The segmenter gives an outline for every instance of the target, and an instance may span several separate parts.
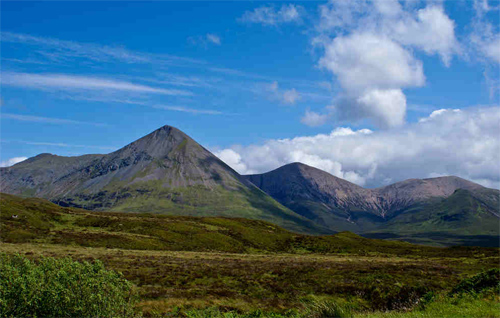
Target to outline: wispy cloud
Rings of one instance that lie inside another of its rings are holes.
[[[100,146],[90,145],[72,144],[57,142],[39,142],[20,140],[0,140],[0,142],[5,143],[20,143],[29,145],[42,146],[60,147],[67,148],[89,148],[105,150],[115,150],[119,148],[117,147]]]
[[[187,39],[187,40],[190,44],[200,46],[205,48],[206,49],[211,45],[215,45],[220,46],[222,42],[220,36],[219,36],[215,34],[207,33],[206,35],[192,36]]]
[[[119,81],[96,77],[68,75],[64,74],[43,74],[23,73],[7,72],[2,74],[0,80],[3,85],[22,87],[36,89],[78,90],[120,91],[140,93],[146,93],[170,95],[181,96],[191,96],[191,92],[183,90],[158,88],[124,81]]]
[[[190,113],[195,114],[201,114],[216,115],[220,115],[224,114],[223,112],[215,110],[207,110],[188,108],[183,106],[179,106],[159,105],[154,105],[153,108],[166,110],[182,112]]]
[[[6,32],[1,32],[1,42],[6,43],[17,43],[27,45],[31,45],[44,48],[44,50],[37,52],[53,60],[69,58],[83,58],[98,62],[144,63],[167,64],[177,65],[180,64],[204,64],[204,61],[171,55],[163,54],[153,54],[133,51],[119,46],[109,46],[92,43],[83,43],[46,37],[41,37],[25,34]]]
[[[294,88],[286,90],[280,89],[277,81],[273,81],[273,82],[269,84],[265,83],[266,84],[258,83],[255,87],[251,89],[254,93],[259,94],[263,94],[272,100],[278,100],[280,103],[288,105],[293,105],[301,99],[301,94]]]
[[[300,22],[302,21],[300,12],[304,10],[302,6],[298,5],[290,4],[287,5],[285,4],[278,10],[273,6],[264,6],[257,8],[252,11],[246,11],[243,15],[239,20],[243,22],[250,23],[256,23],[266,25],[275,26],[279,24],[287,23]]]
[[[215,34],[208,33],[206,36],[207,40],[217,45],[221,45],[221,40],[220,36],[219,36]]]
[[[108,126],[103,123],[87,122],[65,119],[45,117],[34,116],[17,114],[1,113],[0,116],[1,119],[10,119],[19,121],[34,122],[44,123],[57,124],[85,125],[102,126]]]
[[[93,102],[117,103],[135,105],[150,107],[156,109],[172,111],[182,112],[194,114],[219,115],[224,115],[225,113],[220,111],[214,110],[196,109],[183,106],[161,105],[157,105],[146,102],[148,101],[143,101],[127,99],[122,99],[110,97],[89,97],[78,95],[80,96],[67,96],[68,99],[77,100],[81,100]]]

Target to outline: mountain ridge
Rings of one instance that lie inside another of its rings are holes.
[[[284,205],[317,223],[337,231],[349,230],[358,233],[363,233],[383,229],[387,224],[396,220],[403,220],[407,211],[418,211],[425,214],[427,209],[441,211],[436,207],[444,200],[454,195],[457,190],[462,189],[471,193],[471,197],[474,203],[468,206],[468,215],[472,213],[474,209],[482,209],[488,213],[484,218],[490,220],[495,220],[498,225],[500,199],[500,191],[486,188],[470,181],[454,176],[419,179],[409,179],[382,187],[366,189],[316,168],[300,163],[291,163],[265,173],[246,176],[250,181]],[[474,227],[478,231],[477,221],[473,226],[469,224],[464,226]],[[397,228],[397,223],[391,229]]]
[[[499,220],[500,191],[487,188],[455,176],[420,179],[409,179],[379,188],[367,189],[318,169],[301,163],[291,163],[266,173],[242,176],[190,137],[176,128],[166,125],[109,154],[94,154],[72,157],[66,157],[43,153],[7,168],[0,168],[0,192],[29,197],[42,197],[63,206],[114,212],[146,212],[172,215],[236,217],[268,221],[292,231],[314,234],[329,234],[342,231],[386,237],[403,237],[409,241],[416,235],[435,235],[442,232],[459,236],[461,230],[468,235],[497,235],[498,230],[493,227]]]
[[[75,157],[66,157],[42,154],[10,167],[0,169],[0,191],[10,194],[45,198],[64,206],[71,206],[95,210],[105,210],[131,212],[149,212],[179,215],[191,215],[241,217],[267,220],[299,232],[318,231],[322,233],[332,233],[281,205],[231,168],[191,138],[176,128],[166,125],[135,141],[113,152],[103,155],[87,155]]]

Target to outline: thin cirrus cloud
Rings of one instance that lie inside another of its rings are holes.
[[[0,140],[0,142],[5,143],[18,143],[30,145],[41,146],[59,147],[66,148],[89,148],[105,150],[116,150],[117,148],[118,147],[100,146],[90,145],[72,144],[57,142],[37,142],[33,141],[17,140]]]
[[[159,109],[173,111],[189,113],[194,114],[200,114],[217,115],[221,115],[224,113],[223,112],[215,110],[207,110],[190,108],[182,106],[178,106],[160,105],[153,105],[152,107],[156,109]]]
[[[112,80],[97,77],[81,76],[61,74],[42,74],[26,73],[6,72],[1,75],[1,83],[2,85],[45,90],[49,89],[64,90],[81,90],[104,91],[124,91],[132,93],[144,93],[168,95],[181,96],[189,96],[194,95],[190,92],[185,90],[159,88],[123,81]]]
[[[219,115],[225,114],[224,112],[216,110],[204,109],[198,109],[181,106],[162,105],[152,104],[146,101],[135,100],[127,99],[122,99],[111,97],[106,96],[102,97],[89,97],[81,95],[64,96],[64,98],[73,100],[80,100],[92,102],[99,102],[110,103],[108,102],[124,104],[137,105],[149,107],[161,110],[181,112],[193,114]]]
[[[31,122],[45,123],[54,124],[60,124],[67,125],[65,124],[76,125],[82,125],[103,126],[108,126],[104,123],[86,122],[74,120],[46,117],[33,116],[29,115],[25,115],[5,113],[1,113],[0,116],[1,119],[8,119],[20,121]]]
[[[152,54],[134,51],[118,46],[109,46],[92,43],[83,43],[52,38],[9,32],[1,32],[1,41],[4,43],[13,43],[36,46],[42,49],[38,51],[40,55],[54,62],[67,60],[69,58],[82,58],[97,62],[116,62],[141,64],[146,63],[154,63],[158,65],[181,65],[204,64],[204,61],[184,57],[162,54]]]

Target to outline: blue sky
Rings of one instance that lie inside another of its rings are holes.
[[[262,172],[292,161],[302,161],[362,185],[375,186],[409,177],[424,177],[454,174],[472,179],[488,186],[498,187],[498,135],[494,127],[497,123],[500,48],[498,2],[477,1],[417,2],[385,1],[357,1],[345,6],[340,2],[179,2],[171,1],[149,2],[1,2],[1,80],[2,86],[0,162],[4,165],[44,152],[71,156],[89,153],[108,153],[166,124],[177,127],[211,150],[241,173]],[[447,139],[443,123],[430,123],[442,117],[448,125],[456,120],[484,119],[484,113],[492,112],[488,123],[474,122],[481,129],[492,126],[487,132],[462,129],[454,134],[461,146],[453,146],[448,154],[437,152],[432,147],[405,151],[410,145],[394,141],[403,136],[420,135],[420,140]],[[468,151],[487,134],[492,141],[480,148],[480,153],[468,162],[434,166],[435,170],[413,168],[411,158],[428,158],[420,166],[426,166],[441,157],[469,157],[459,151]],[[371,138],[370,145],[384,142],[395,145],[394,156],[390,156],[387,149],[363,148],[355,161],[352,152],[367,140],[357,138]],[[276,142],[290,145],[275,153],[266,151]],[[405,157],[404,173],[393,169]],[[377,154],[371,162],[365,160],[374,150]]]

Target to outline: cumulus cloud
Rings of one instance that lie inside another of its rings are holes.
[[[337,118],[362,119],[371,119],[381,127],[395,127],[403,124],[406,112],[406,98],[403,92],[404,88],[424,86],[425,82],[422,62],[415,57],[413,49],[417,49],[427,54],[438,54],[445,65],[449,65],[453,55],[461,51],[455,36],[455,24],[446,14],[442,6],[431,4],[419,10],[407,10],[398,1],[377,0],[373,1],[332,1],[320,7],[320,20],[317,26],[319,34],[312,42],[322,48],[323,54],[319,61],[319,66],[331,72],[343,90],[341,97],[334,101]]]
[[[390,22],[386,23],[387,33],[392,34],[401,44],[412,46],[422,50],[428,54],[439,54],[445,65],[449,66],[453,53],[459,53],[460,47],[454,33],[455,25],[454,21],[447,16],[442,6],[431,5],[417,11],[416,17],[408,16],[408,14],[403,18],[394,23]]]
[[[300,95],[294,88],[290,90],[286,90],[283,94],[283,102],[287,104],[294,104],[300,99]]]
[[[0,162],[0,167],[8,167],[14,165],[27,159],[29,158],[25,157],[14,157],[7,160],[3,161]]]
[[[301,12],[303,11],[303,7],[299,5],[289,4],[283,4],[278,11],[274,6],[265,6],[259,7],[251,11],[246,11],[240,19],[240,21],[248,23],[254,23],[266,25],[271,26],[275,26],[280,24],[289,23],[296,23],[301,22]]]
[[[458,109],[440,109],[432,112],[428,117],[422,118],[419,119],[419,122],[423,122],[431,120],[439,116],[445,115],[446,113],[453,112],[459,112],[462,110]]]
[[[329,115],[327,114],[320,114],[316,112],[307,109],[304,115],[301,119],[301,122],[306,125],[311,127],[315,127],[320,126],[325,124],[328,119]]]
[[[482,49],[485,55],[493,61],[500,64],[500,34],[498,34],[488,43],[484,43]]]
[[[277,81],[267,84],[259,85],[254,91],[259,94],[263,92],[272,100],[277,100],[284,104],[289,105],[293,105],[301,99],[301,94],[294,88],[288,90],[284,90],[280,89]]]
[[[236,146],[218,152],[219,157],[242,174],[266,172],[292,162],[299,161],[326,171],[332,174],[363,186],[374,187],[411,178],[423,178],[441,175],[455,175],[478,182],[486,186],[500,188],[500,107],[479,107],[460,110],[443,110],[435,112],[422,121],[397,128],[374,132],[368,129],[354,130],[347,127],[334,129],[331,133],[285,139],[269,140],[259,145]]]

